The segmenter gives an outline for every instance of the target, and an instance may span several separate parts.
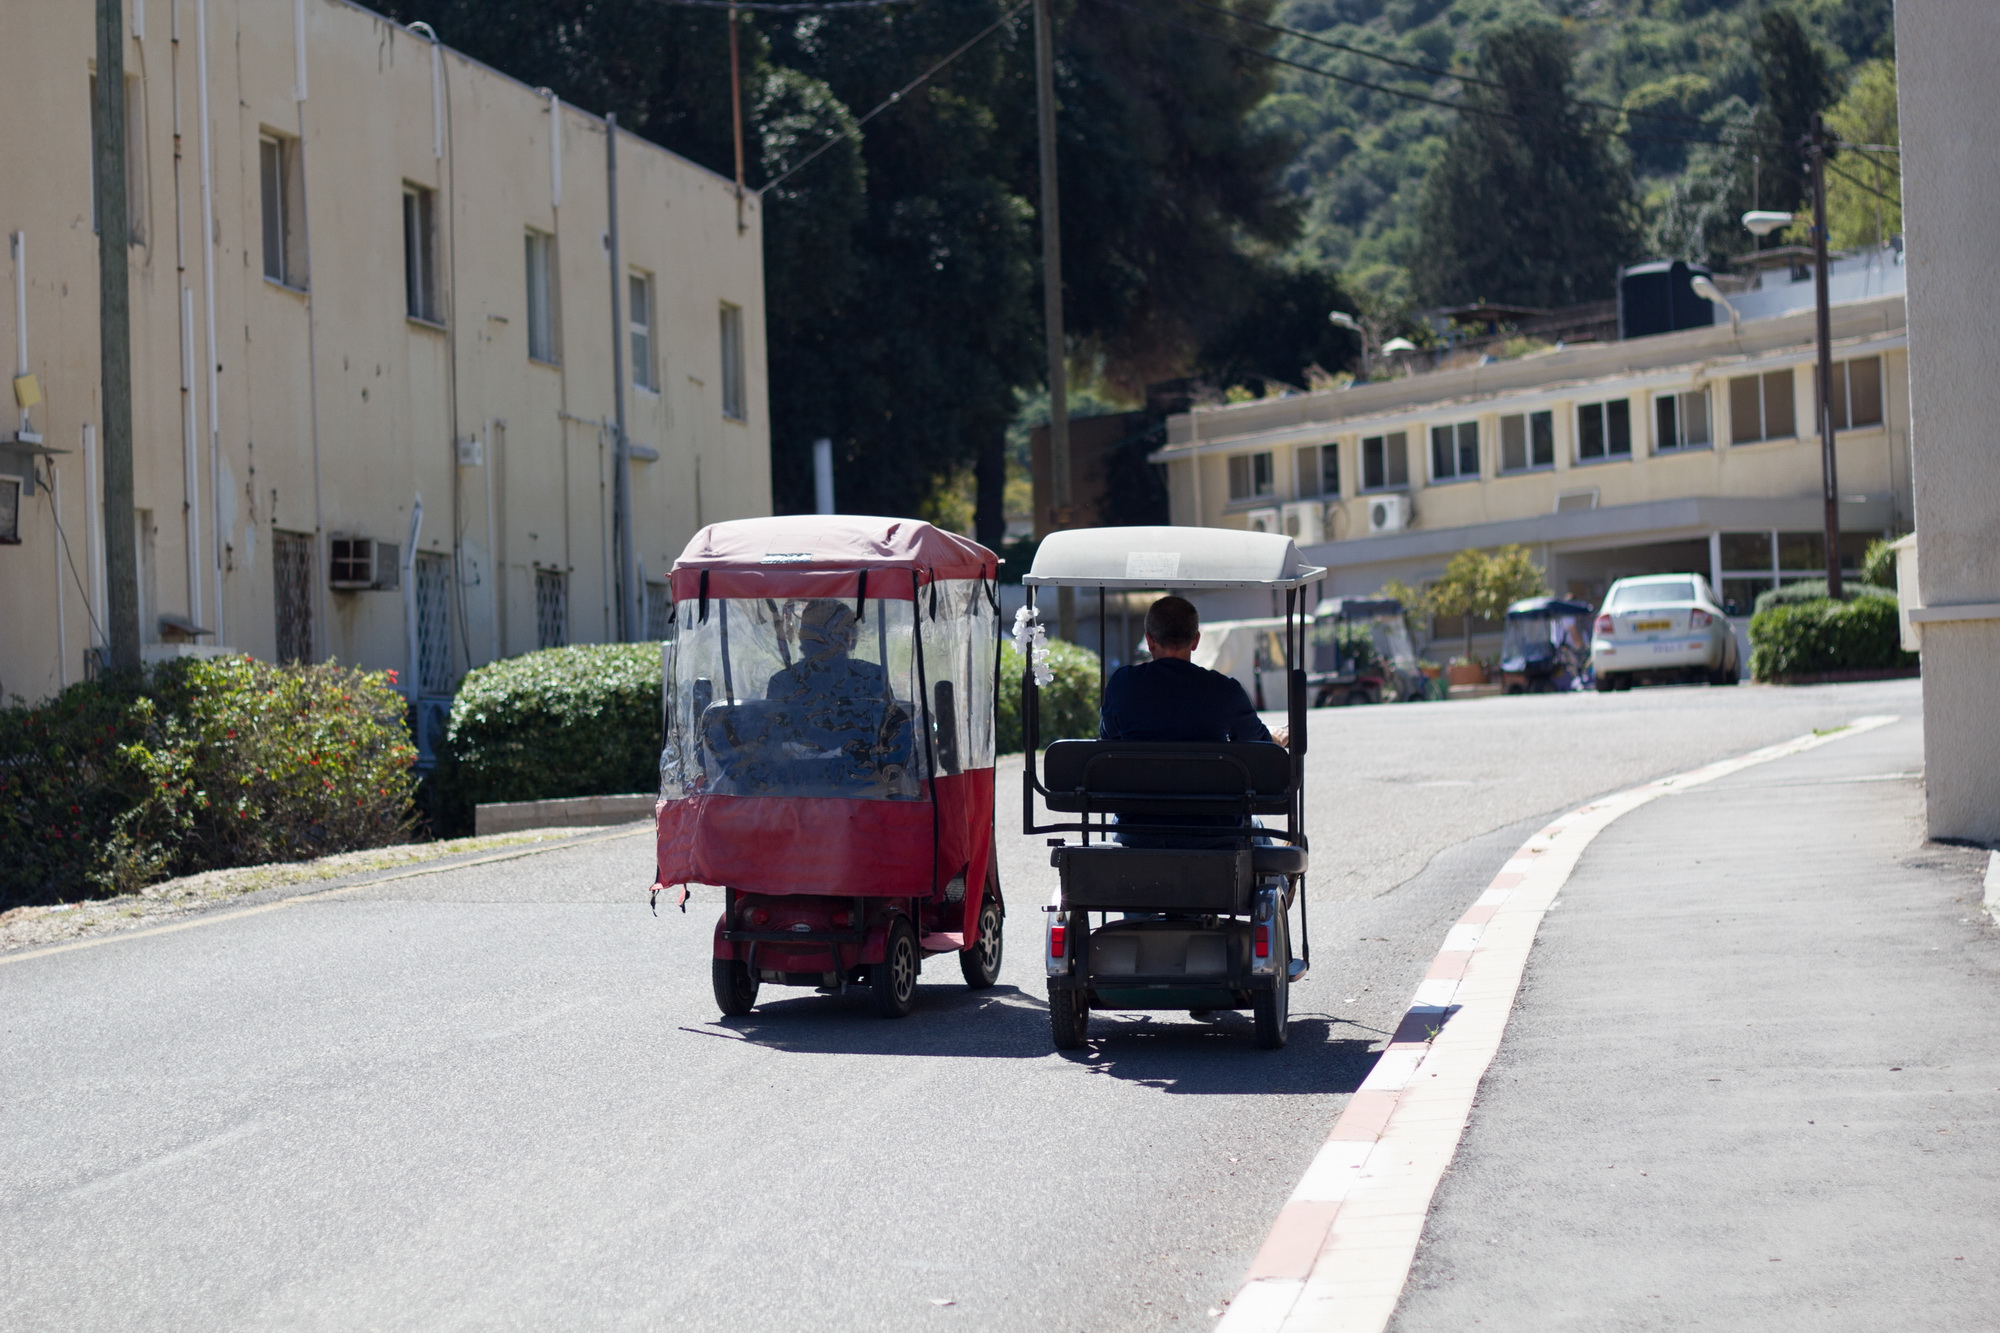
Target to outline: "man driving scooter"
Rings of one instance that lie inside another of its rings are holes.
[[[1191,658],[1200,641],[1198,610],[1184,598],[1170,595],[1153,602],[1145,617],[1145,638],[1151,661],[1121,667],[1107,682],[1100,716],[1100,739],[1145,742],[1261,742],[1285,745],[1289,738],[1283,727],[1275,736],[1259,718],[1243,686],[1230,676],[1193,664]],[[1125,845],[1163,847],[1209,847],[1234,843],[1196,835],[1120,834],[1117,840]],[[1240,827],[1243,821],[1233,816],[1151,816],[1146,822],[1194,828]]]

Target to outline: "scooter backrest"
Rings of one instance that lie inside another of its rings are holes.
[[[1043,776],[1051,811],[1150,815],[1173,814],[1284,814],[1289,811],[1293,792],[1292,757],[1285,748],[1270,743],[1204,743],[1065,740],[1052,743],[1044,753]]]

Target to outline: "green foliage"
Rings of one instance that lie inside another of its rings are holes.
[[[1099,658],[1095,653],[1065,641],[1051,639],[1048,645],[1054,680],[1040,691],[1040,734],[1044,744],[1057,739],[1097,737],[1099,726]],[[1003,754],[1021,752],[1025,741],[1022,708],[1023,656],[1010,639],[1002,643],[996,723],[996,751]]]
[[[1752,675],[1761,680],[1852,670],[1875,670],[1914,665],[1916,657],[1900,648],[1897,606],[1893,598],[1869,595],[1845,602],[1824,599],[1760,608],[1750,625]]]
[[[656,643],[579,645],[550,649],[492,663],[468,673],[454,699],[447,736],[452,766],[446,795],[456,810],[478,804],[652,791],[656,788],[662,739],[661,646]]]
[[[1881,244],[1902,231],[1901,180],[1897,158],[1878,153],[1847,152],[1838,155],[1826,176],[1829,243],[1836,248],[1855,248]],[[1846,142],[1891,145],[1900,143],[1895,61],[1885,60],[1861,66],[1843,99],[1825,115],[1829,132]]]
[[[1490,552],[1473,549],[1463,550],[1453,556],[1440,580],[1424,596],[1426,607],[1432,614],[1500,620],[1513,602],[1548,593],[1544,575],[1526,546],[1512,545]]]
[[[1410,263],[1419,296],[1439,306],[1478,299],[1554,308],[1602,298],[1637,247],[1637,218],[1629,170],[1597,133],[1597,114],[1550,99],[1551,92],[1569,93],[1574,87],[1572,45],[1561,29],[1536,21],[1493,31],[1484,40],[1479,69],[1501,88],[1467,84],[1462,101],[1489,114],[1464,113],[1446,139],[1442,154],[1425,179],[1419,203],[1419,245]]]
[[[1828,591],[1825,579],[1806,579],[1788,582],[1759,594],[1754,604],[1754,612],[1761,612],[1775,606],[1798,605],[1827,599]],[[1893,587],[1862,583],[1843,582],[1843,600],[1870,597],[1887,598],[1894,602],[1897,596]]]
[[[1897,586],[1897,569],[1898,557],[1892,541],[1885,539],[1878,539],[1870,544],[1864,554],[1861,566],[1862,582],[1893,592]]]
[[[409,830],[415,754],[403,722],[404,704],[384,674],[350,670],[335,665],[275,666],[244,657],[173,661],[139,677],[117,677],[74,685],[44,704],[0,709],[0,839],[10,851],[0,868],[0,901],[48,900],[135,890],[165,876],[215,868],[299,859],[401,841]]]

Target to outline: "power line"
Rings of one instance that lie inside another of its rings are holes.
[[[1864,182],[1842,170],[1830,159],[1823,163],[1824,167],[1856,187],[1876,196],[1900,209],[1903,203],[1900,199]]]
[[[1032,0],[1021,1],[952,52],[856,120],[853,125],[831,138],[756,190],[760,197],[841,141],[857,136],[862,126],[879,114],[894,105],[1010,21],[1028,7]]]

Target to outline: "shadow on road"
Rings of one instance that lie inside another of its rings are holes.
[[[1250,1015],[1225,1011],[1199,1022],[1180,1014],[1106,1010],[1092,1013],[1088,1047],[1064,1057],[1093,1073],[1181,1094],[1302,1095],[1354,1092],[1377,1059],[1370,1038],[1352,1036],[1353,1025],[1324,1015],[1294,1017],[1287,1046],[1278,1052],[1255,1049]],[[916,1011],[902,1020],[886,1021],[874,1015],[866,991],[837,996],[792,992],[760,1003],[751,1014],[687,1029],[796,1054],[909,1056],[985,1059],[1040,1059],[1053,1055],[1046,1005],[1018,987],[1003,985],[979,992],[943,985],[920,987]]]

